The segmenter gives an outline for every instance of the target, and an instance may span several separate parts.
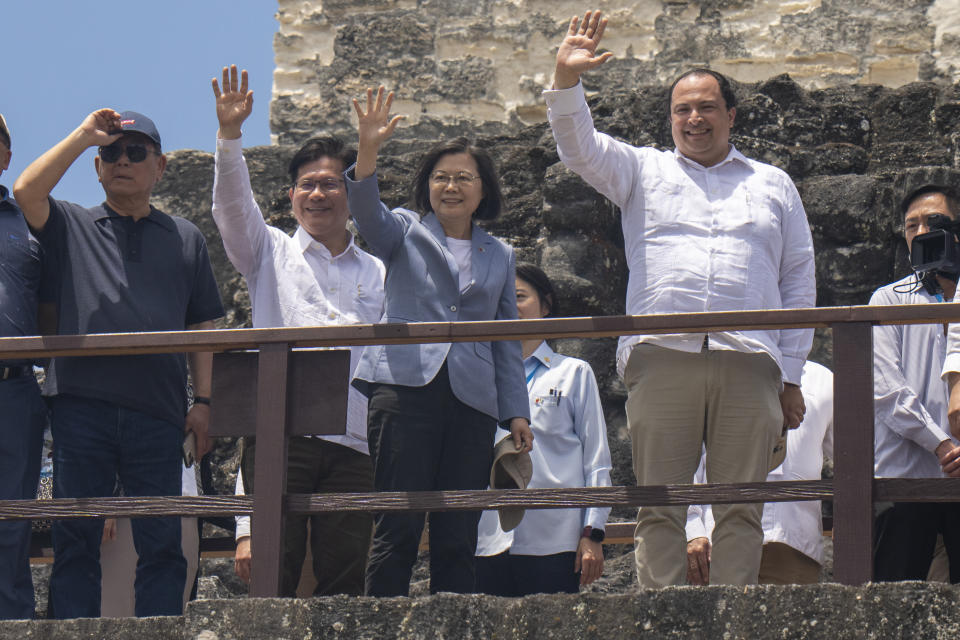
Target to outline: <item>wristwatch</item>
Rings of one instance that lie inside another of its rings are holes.
[[[605,529],[595,528],[589,525],[584,527],[581,537],[588,538],[597,543],[602,543],[605,539]]]

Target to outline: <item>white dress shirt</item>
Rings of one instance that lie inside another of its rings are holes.
[[[606,426],[595,376],[589,364],[582,360],[558,354],[544,342],[524,361],[530,403],[531,425],[536,444],[530,453],[534,472],[527,488],[569,488],[610,486],[611,457],[608,446]],[[610,508],[527,510],[520,525],[508,533],[501,530],[497,511],[485,511],[480,519],[477,556],[492,556],[509,549],[512,554],[541,556],[577,550],[584,525],[604,530]],[[510,433],[498,427],[495,442]]]
[[[942,372],[943,380],[947,381],[949,372],[960,373],[960,323],[950,323],[947,335],[947,353]]]
[[[815,307],[815,283],[812,238],[802,204],[791,178],[778,168],[746,158],[731,146],[725,161],[708,169],[676,152],[635,147],[596,131],[580,84],[569,89],[544,91],[548,114],[562,162],[620,208],[629,274],[625,312],[631,315]],[[733,331],[710,334],[710,348],[769,354],[780,366],[784,381],[799,384],[803,364],[812,343],[813,329],[793,329],[780,331]],[[622,336],[616,360],[621,377],[632,347],[640,341],[682,351],[698,352],[703,346],[704,334]]]
[[[802,369],[802,391],[807,413],[798,428],[788,431],[787,452],[783,463],[768,474],[767,481],[820,480],[824,459],[833,457],[833,373],[818,363],[808,361]],[[823,564],[822,516],[820,500],[794,502],[773,502],[764,504],[762,516],[763,543],[778,542],[791,546],[819,563]],[[700,537],[711,537],[714,521],[710,505],[691,505],[689,509],[686,529],[688,541]],[[693,482],[698,483],[706,482],[703,457]]]
[[[943,324],[921,324],[917,325],[886,325],[874,327],[875,476],[897,478],[944,478],[935,450],[940,443],[950,438],[949,433],[947,384],[940,378],[945,365],[946,339]],[[879,289],[871,296],[870,305],[921,304],[938,303],[938,298],[912,285],[917,279],[912,275]]]
[[[351,239],[345,251],[336,256],[299,226],[292,238],[281,230],[267,225],[252,193],[247,167],[242,154],[242,140],[218,140],[215,158],[215,174],[212,212],[230,261],[246,280],[251,300],[254,327],[276,327],[338,325],[378,322],[382,317],[384,296],[383,285],[385,270],[380,260],[358,248]],[[366,429],[367,399],[352,386],[349,390],[346,435],[321,437],[326,440],[344,445],[368,455]],[[351,379],[363,347],[351,347]]]

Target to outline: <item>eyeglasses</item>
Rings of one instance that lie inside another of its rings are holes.
[[[331,194],[340,191],[343,180],[337,180],[332,178],[318,181],[310,180],[304,180],[296,184],[297,191],[304,193],[311,193],[318,188],[325,194]]]
[[[144,144],[132,144],[122,145],[115,143],[108,146],[103,146],[99,147],[98,154],[102,161],[109,163],[117,162],[124,152],[131,163],[138,163],[144,161],[149,153],[156,153],[154,149],[150,148]]]
[[[459,172],[455,174],[448,174],[444,172],[438,171],[430,175],[430,181],[432,185],[445,187],[452,181],[456,187],[468,187],[474,183],[479,177],[465,171]]]

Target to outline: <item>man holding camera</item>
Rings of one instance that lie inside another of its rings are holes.
[[[960,477],[960,447],[949,435],[947,384],[940,378],[946,352],[945,326],[938,324],[887,325],[874,327],[875,451],[875,477],[921,478]],[[960,506],[956,503],[877,503],[874,537],[874,577],[875,581],[924,580],[927,575],[938,534],[942,535],[951,565],[951,583],[960,582]],[[928,244],[957,239],[952,224],[960,211],[960,195],[953,188],[939,185],[925,185],[911,192],[902,202],[905,237],[916,273],[876,290],[870,301],[871,305],[928,304],[954,300],[958,272],[949,264],[922,264],[921,256],[943,254]],[[922,236],[935,229],[946,229],[949,235]]]

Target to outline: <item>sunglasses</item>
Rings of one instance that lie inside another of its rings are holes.
[[[124,152],[131,163],[138,163],[144,161],[149,153],[155,152],[145,144],[132,144],[122,145],[115,143],[108,146],[103,146],[99,147],[98,154],[102,161],[109,163],[117,162]]]

